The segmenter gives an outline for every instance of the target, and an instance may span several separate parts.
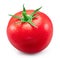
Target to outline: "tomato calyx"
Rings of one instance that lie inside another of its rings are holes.
[[[27,22],[33,26],[37,28],[37,26],[32,22],[33,18],[37,17],[33,15],[35,14],[43,7],[41,7],[37,9],[33,11],[35,12],[32,12],[29,16],[26,12],[26,10],[23,4],[23,8],[22,15],[23,17],[18,16],[16,15],[12,15],[10,14],[8,15],[18,19],[22,22]]]

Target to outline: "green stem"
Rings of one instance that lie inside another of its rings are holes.
[[[23,10],[22,14],[24,18],[25,22],[26,21],[28,20],[25,7],[24,6],[23,4]]]
[[[33,18],[37,17],[33,15],[35,14],[43,7],[41,7],[37,9],[33,11],[35,12],[30,13],[32,14],[28,16],[27,12],[26,14],[26,10],[23,4],[23,8],[22,15],[23,17],[18,16],[9,14],[9,16],[11,16],[20,20],[22,21],[20,22],[27,22],[33,26],[37,28],[37,26],[32,22]]]

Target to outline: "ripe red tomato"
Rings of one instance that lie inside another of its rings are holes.
[[[36,17],[32,18],[32,22],[36,25],[34,26],[35,25],[28,23],[30,22],[21,22],[21,20],[19,20],[19,17],[24,18],[26,17],[23,17],[24,13],[22,16],[22,11],[21,11],[19,12],[18,12],[13,16],[12,17],[9,22],[7,28],[7,35],[9,40],[13,46],[19,50],[20,50],[27,53],[36,53],[42,50],[47,47],[51,40],[53,32],[53,28],[52,23],[49,17],[45,14],[41,12],[39,12],[39,11],[34,14],[34,16],[37,15]],[[32,12],[33,14],[34,10],[26,10],[26,13],[25,14],[29,15],[27,16],[31,15]],[[18,16],[16,18],[14,16]]]

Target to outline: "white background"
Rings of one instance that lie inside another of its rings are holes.
[[[0,0],[0,58],[60,58],[60,6],[59,6],[60,4],[60,0]],[[48,47],[46,49],[39,53],[32,55],[34,54],[30,55],[26,54],[20,52],[13,47],[8,40],[6,33],[6,30],[8,22],[10,18],[11,17],[7,15],[10,14],[15,14],[17,12],[22,10],[22,5],[24,4],[27,10],[28,9],[35,9],[40,7],[40,6],[44,7],[40,10],[49,16],[50,17],[53,24],[53,26],[54,30],[52,31],[54,31],[53,34],[52,40]]]

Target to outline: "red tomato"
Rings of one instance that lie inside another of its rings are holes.
[[[53,28],[52,23],[50,19],[47,15],[43,13],[38,11],[35,15],[38,15],[34,18],[33,18],[32,22],[37,26],[35,27],[33,26],[27,22],[20,22],[22,21],[18,19],[13,17],[11,18],[8,24],[7,31],[7,35],[9,40],[13,46],[19,50],[20,50],[26,53],[36,53],[46,48],[50,42],[52,37],[53,32]],[[22,17],[23,17],[22,12],[21,10],[19,13],[18,11],[15,15]],[[29,15],[33,12],[35,11],[33,10],[26,10],[27,15]]]

